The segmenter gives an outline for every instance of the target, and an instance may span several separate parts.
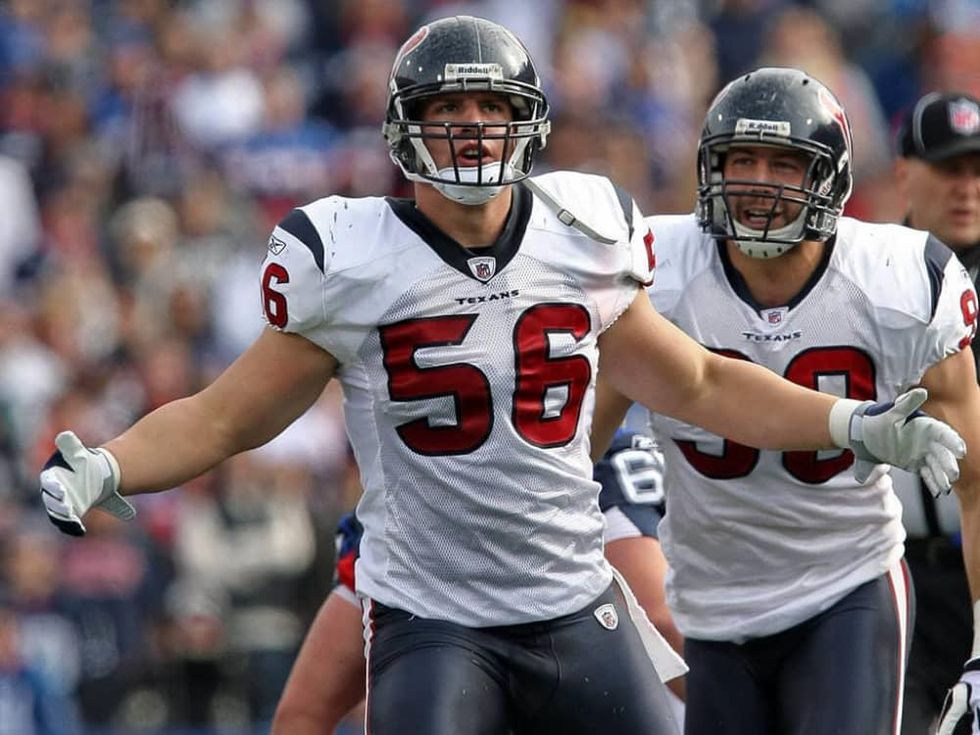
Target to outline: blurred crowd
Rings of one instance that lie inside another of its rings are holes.
[[[330,193],[358,196],[407,193],[380,135],[389,68],[400,42],[429,17],[469,13],[505,23],[525,41],[538,64],[553,108],[554,131],[538,170],[573,168],[611,175],[649,212],[688,212],[693,205],[695,147],[704,110],[721,82],[760,64],[801,66],[839,93],[850,115],[856,147],[856,188],[848,211],[873,221],[901,218],[891,181],[891,129],[900,115],[925,90],[980,91],[980,3],[976,0],[471,0],[7,0],[0,3],[0,573],[0,735],[75,733],[257,733],[265,730],[304,630],[330,585],[335,519],[357,501],[358,485],[343,433],[339,393],[330,387],[314,408],[270,445],[237,458],[178,491],[138,498],[138,519],[127,525],[93,512],[84,539],[67,539],[49,525],[36,498],[36,475],[60,429],[72,426],[90,446],[108,440],[148,410],[201,388],[262,330],[257,273],[269,231],[292,207]]]

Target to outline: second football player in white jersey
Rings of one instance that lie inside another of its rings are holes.
[[[831,93],[815,79],[792,69],[760,69],[734,81],[720,93],[708,111],[699,149],[699,202],[697,215],[648,218],[657,235],[658,277],[649,294],[658,311],[711,351],[759,364],[801,385],[858,400],[886,400],[915,384],[930,388],[930,408],[973,439],[980,424],[980,404],[969,345],[976,327],[977,299],[970,279],[950,250],[926,232],[838,217],[850,190],[850,136],[845,115]],[[903,555],[901,508],[884,468],[874,469],[864,483],[855,481],[851,451],[760,451],[656,413],[651,419],[666,455],[669,510],[659,530],[669,564],[668,603],[684,639],[688,666],[686,731],[689,735],[807,733],[897,733],[901,717],[901,690],[913,605]],[[968,461],[957,491],[976,493],[976,464]]]

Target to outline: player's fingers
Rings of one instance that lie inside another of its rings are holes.
[[[85,535],[86,530],[81,521],[75,520],[68,520],[57,517],[49,513],[47,518],[62,532],[72,536],[81,537]]]
[[[67,502],[65,498],[58,498],[48,494],[45,490],[41,492],[42,501],[47,512],[67,520],[77,520],[78,516],[73,507]]]
[[[965,456],[967,449],[965,441],[962,438],[953,428],[942,422],[932,419],[924,419],[929,421],[928,433],[927,435],[930,441],[941,445],[946,448],[957,458],[961,458]],[[924,420],[922,419],[914,419],[917,421]]]
[[[55,445],[72,468],[75,468],[77,460],[83,457],[88,451],[73,431],[63,431],[58,434],[55,439]]]
[[[959,682],[947,692],[936,735],[953,735],[957,724],[967,711],[969,699],[969,689],[964,683]]]
[[[958,459],[954,453],[944,446],[933,444],[930,448],[930,452],[926,455],[926,460],[930,467],[932,467],[937,476],[941,473],[947,477],[949,484],[955,483],[960,478],[960,469]]]
[[[921,407],[928,397],[928,393],[926,389],[918,387],[910,390],[902,394],[895,399],[893,411],[897,412],[903,418],[908,416]]]
[[[949,492],[950,488],[949,484],[944,482],[936,477],[932,468],[927,464],[920,467],[919,472],[920,477],[932,496],[936,498]]]
[[[41,472],[40,479],[42,493],[58,500],[63,500],[65,496],[66,492],[61,482],[56,479],[49,471]]]
[[[930,444],[937,444],[944,447],[957,458],[965,456],[967,448],[964,440],[953,428],[942,422],[927,416],[922,416],[912,419],[909,423],[914,425],[915,431]]]
[[[60,501],[50,497],[44,496],[42,500],[44,504],[46,511],[50,514],[56,515],[62,518],[69,519],[73,516],[73,511],[68,505]]]
[[[59,483],[49,483],[42,485],[41,497],[49,520],[64,533],[75,536],[85,536],[85,528],[74,509],[65,501],[65,494]],[[61,492],[60,497],[50,493],[48,487],[56,493]]]
[[[926,470],[928,470],[933,482],[933,486],[929,488],[929,492],[935,493],[936,489],[944,494],[947,493],[954,483],[947,473],[945,468],[935,454],[927,454],[925,463],[920,471],[920,476]]]

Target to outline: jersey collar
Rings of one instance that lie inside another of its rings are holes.
[[[400,221],[417,234],[446,263],[471,279],[486,282],[474,275],[469,264],[470,258],[481,257],[494,258],[496,262],[495,273],[499,273],[507,265],[517,252],[524,237],[531,213],[533,197],[524,186],[513,186],[512,204],[503,231],[491,246],[471,250],[463,246],[440,230],[420,211],[416,208],[413,199],[386,197],[386,201]]]
[[[723,239],[717,239],[716,243],[719,255],[727,280],[738,297],[760,314],[767,309],[758,303],[752,296],[743,278],[731,261]],[[822,277],[828,266],[836,243],[836,234],[826,241],[821,260],[812,274],[800,290],[784,306],[788,309],[792,309],[802,301],[816,285]]]

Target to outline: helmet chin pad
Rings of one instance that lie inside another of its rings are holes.
[[[446,167],[438,171],[439,181],[433,181],[434,187],[447,198],[456,202],[472,206],[484,204],[497,197],[504,190],[504,185],[496,185],[500,180],[507,181],[513,180],[513,167],[508,164],[501,165],[498,161],[476,167]],[[454,177],[459,183],[446,183]]]
[[[805,223],[806,213],[804,208],[793,221],[779,228],[759,230],[745,226],[732,217],[732,224],[735,236],[730,238],[741,252],[751,257],[762,259],[776,257],[785,253],[791,249],[803,239],[802,235]]]

